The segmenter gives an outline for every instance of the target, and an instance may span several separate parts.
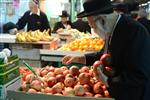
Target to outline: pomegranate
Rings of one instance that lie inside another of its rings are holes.
[[[75,92],[73,88],[71,87],[66,87],[63,92],[63,95],[68,96],[74,96],[75,94]]]
[[[20,86],[21,91],[26,91],[27,90],[27,86],[26,82],[22,82],[21,87]]]
[[[54,93],[61,93],[64,88],[64,84],[60,82],[59,82],[52,87]]]
[[[94,77],[93,69],[90,69],[89,71],[89,75],[92,77]]]
[[[78,82],[78,81],[77,77],[73,77],[73,86],[75,86]]]
[[[54,72],[55,68],[56,67],[50,66],[48,70],[50,72]]]
[[[46,69],[42,69],[44,70],[41,70],[40,75],[43,76],[47,75],[48,71]]]
[[[49,77],[55,77],[55,76],[54,72],[48,72],[47,75]]]
[[[80,73],[89,73],[89,68],[87,66],[83,66],[80,70]]]
[[[30,85],[30,87],[38,91],[41,90],[42,87],[41,82],[42,81],[37,80],[33,80]]]
[[[69,78],[73,78],[73,75],[69,74],[68,74],[64,77],[66,78],[71,77]]]
[[[63,71],[68,70],[68,67],[66,66],[62,66],[61,68]]]
[[[57,75],[56,78],[57,82],[62,82],[63,83],[65,79],[65,76],[61,74]]]
[[[80,75],[79,74],[79,68],[76,66],[72,66],[71,65],[70,70],[71,75],[76,76]]]
[[[84,97],[93,97],[93,94],[90,92],[85,92]]]
[[[44,93],[51,93],[52,95],[52,91],[53,92],[51,88],[47,87],[44,89]]]
[[[49,77],[49,79],[47,81],[49,87],[52,87],[55,83],[56,85],[57,81],[55,77]]]
[[[38,92],[34,89],[32,88],[27,91],[30,93],[36,93]]]
[[[102,87],[103,91],[107,90],[107,87],[104,85],[100,86]]]
[[[63,70],[63,75],[65,76],[71,72],[69,70],[65,70],[64,72]]]
[[[63,70],[60,68],[55,68],[54,72],[56,75],[61,74],[63,74]]]
[[[110,97],[109,93],[106,89],[104,92],[104,96],[106,97]]]
[[[93,92],[97,94],[99,94],[103,93],[103,88],[102,90],[101,83],[99,82],[95,84],[94,84],[93,88]]]
[[[91,87],[87,84],[84,84],[83,86],[85,90],[85,92],[90,92],[91,91]]]
[[[64,82],[65,86],[68,87],[72,87],[74,84],[74,79],[70,77],[69,77],[65,79]]]
[[[81,85],[77,85],[74,87],[75,95],[78,96],[83,96],[85,92],[84,87]]]
[[[95,96],[93,97],[98,98],[102,98],[103,97],[102,94],[95,94]]]
[[[106,66],[110,66],[111,64],[111,58],[110,54],[104,53],[106,54],[104,54],[100,57],[100,61],[102,61],[102,63]]]
[[[90,75],[87,73],[81,73],[78,78],[79,78],[79,79],[80,84],[84,85],[82,84],[86,84],[90,83]]]
[[[35,75],[33,74],[28,74],[27,76],[26,74],[25,80],[27,83],[31,83],[35,78]]]

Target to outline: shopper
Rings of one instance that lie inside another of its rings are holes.
[[[50,27],[47,17],[44,12],[40,11],[39,6],[39,1],[37,0],[30,0],[29,3],[29,8],[30,10],[24,13],[24,15],[19,19],[17,23],[19,30],[23,29],[27,24],[27,31],[34,31],[40,29],[38,30],[43,31],[49,29],[50,29]]]
[[[83,21],[83,19],[81,18],[77,18],[77,21],[73,22],[73,28],[79,30],[81,32],[88,33],[86,32],[91,33],[91,29],[87,21]]]
[[[116,100],[149,100],[150,88],[150,36],[147,31],[142,25],[135,21],[130,17],[123,15],[112,13],[113,12],[112,8],[113,8],[109,0],[88,0],[83,4],[84,8],[84,11],[77,16],[80,17],[87,17],[90,24],[92,28],[94,28],[97,33],[104,39],[105,39],[105,52],[110,54],[112,59],[112,66],[113,70],[115,73],[111,76],[105,76],[107,75],[102,73],[99,75],[105,77],[105,81],[108,85],[108,88],[111,95]],[[97,60],[100,58],[101,54],[95,53],[95,54],[79,56],[70,56],[68,55],[63,58],[62,61],[63,64],[69,64],[73,62],[76,62],[85,64],[89,65],[95,63],[93,62]],[[93,65],[94,71],[96,75],[97,73],[95,70],[97,70],[97,66]]]
[[[4,24],[3,27],[3,33],[7,33],[16,34],[17,30],[18,31],[17,27],[18,29],[17,25],[12,22],[8,22]]]
[[[145,29],[146,27],[149,32],[150,34],[150,20],[147,19],[147,15],[148,15],[146,11],[142,8],[141,8],[138,13],[137,20],[138,21],[143,25],[145,26]]]
[[[68,15],[67,11],[63,10],[62,13],[62,15],[60,15],[61,19],[61,21],[57,22],[54,26],[53,33],[57,33],[60,31],[58,30],[64,29],[68,29],[72,28],[72,24],[71,21],[68,20],[69,14]]]

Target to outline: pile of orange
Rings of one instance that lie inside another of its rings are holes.
[[[84,39],[79,39],[72,42],[68,44],[63,46],[62,49],[62,50],[67,51],[99,51],[103,48],[104,44],[104,41],[100,38],[82,38]]]

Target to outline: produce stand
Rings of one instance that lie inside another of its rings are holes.
[[[39,94],[32,94],[26,93],[15,91],[10,90],[6,93],[8,93],[8,99],[21,100],[115,100],[112,98],[92,98],[80,97],[76,97],[62,96],[51,95]]]
[[[0,43],[8,43],[9,45],[9,49],[10,47],[12,51],[12,55],[19,55],[17,56],[21,59],[19,60],[26,60],[30,65],[31,63],[31,66],[41,67],[40,54],[40,49],[57,49],[59,44],[58,45],[59,39],[57,39],[57,38],[51,41],[47,42],[43,41],[35,42],[17,42],[16,39],[16,35],[4,34],[0,34]]]

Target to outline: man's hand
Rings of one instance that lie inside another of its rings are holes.
[[[105,74],[104,76],[103,69],[104,67],[101,61],[96,61],[92,66],[95,77],[99,80],[101,80],[108,88],[108,85],[107,80],[108,78]]]
[[[67,65],[73,63],[80,63],[85,64],[86,63],[85,58],[85,56],[75,56],[67,55],[69,56],[65,56],[62,60],[62,63]]]

